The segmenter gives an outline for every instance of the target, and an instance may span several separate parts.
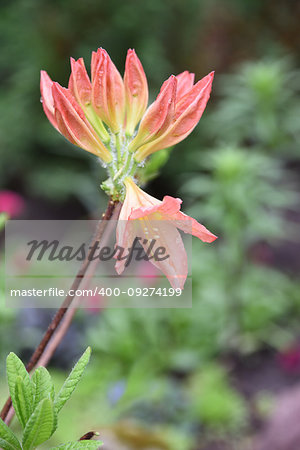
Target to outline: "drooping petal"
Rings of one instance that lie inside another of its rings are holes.
[[[125,99],[124,86],[122,78],[106,51],[103,49],[98,49],[97,55],[92,57],[92,102],[95,110],[99,116],[111,129],[115,133],[119,132],[123,125],[125,112]]]
[[[187,71],[184,71],[176,76],[177,81],[176,102],[177,103],[186,93],[192,89],[194,82],[195,74]]]
[[[116,245],[121,247],[126,248],[130,247],[133,241],[136,234],[135,233],[134,221],[130,221],[129,218],[132,212],[141,205],[148,205],[149,208],[160,203],[160,201],[151,196],[142,190],[134,183],[132,179],[128,177],[124,182],[126,189],[126,194],[125,199],[120,212],[119,217],[116,233]],[[125,265],[125,260],[121,260],[116,262],[116,269],[118,274],[122,273],[124,269]]]
[[[54,106],[54,102],[52,94],[52,90],[53,82],[49,76],[46,71],[42,70],[40,73],[40,82],[41,98],[44,111],[48,119],[53,126],[58,130],[57,122],[55,116]]]
[[[160,204],[161,202],[155,198],[151,196],[138,187],[129,176],[124,181],[126,189],[126,194],[125,198],[119,217],[120,220],[128,220],[133,210],[135,210],[142,206],[146,207],[152,207]]]
[[[196,236],[204,242],[211,243],[218,238],[205,227],[193,218],[187,215],[180,211],[181,199],[175,199],[169,196],[165,196],[160,206],[159,205],[158,211],[162,213],[164,218],[174,221],[174,226],[180,229],[189,234]]]
[[[111,155],[104,145],[100,140],[86,119],[84,113],[68,89],[62,88],[58,83],[54,83],[52,89],[52,93],[54,101],[55,115],[60,132],[73,143],[98,156],[107,162],[111,161]]]
[[[85,107],[91,103],[91,94],[92,90],[91,83],[84,64],[83,58],[81,58],[76,61],[71,57],[71,74],[69,82],[69,87],[68,85],[70,91],[81,106],[81,107]]]
[[[165,196],[163,201],[157,201],[157,203],[153,205],[147,204],[143,204],[139,207],[133,210],[129,216],[129,218],[133,220],[135,219],[139,219],[146,216],[153,215],[158,218],[169,218],[176,214],[180,211],[182,200],[178,198],[174,198],[169,196]]]
[[[151,215],[141,219],[129,222],[134,222],[138,225],[138,229],[134,231],[140,239],[141,244],[146,254],[149,248],[149,243],[154,242],[155,244],[152,248],[150,255],[148,255],[150,262],[156,267],[163,272],[168,279],[171,285],[174,289],[178,288],[183,289],[184,284],[187,276],[188,270],[187,256],[181,236],[176,227],[169,220],[158,220]],[[159,249],[162,253],[158,253]]]
[[[116,246],[123,248],[129,251],[137,237],[151,263],[165,274],[174,289],[178,288],[183,289],[184,284],[186,279],[188,270],[187,257],[180,234],[170,221],[156,220],[149,216],[145,218],[137,220],[119,220],[117,227],[117,235]],[[126,259],[117,259],[115,266],[117,273],[121,274],[124,270],[126,266]],[[149,247],[152,248],[149,254]]]
[[[202,80],[199,81],[176,105],[175,115],[176,119],[161,136],[145,145],[141,146],[135,153],[135,157],[137,161],[141,161],[154,152],[163,148],[167,148],[181,141],[191,133],[199,121],[203,113],[210,95],[214,73],[212,72]]]
[[[126,132],[130,137],[133,133],[136,126],[141,119],[147,107],[148,101],[148,86],[146,77],[141,63],[134,50],[129,48],[127,55],[125,66],[124,81],[126,109]]]
[[[183,289],[184,284],[188,273],[187,255],[180,235],[176,228],[165,221],[156,222],[156,221],[129,220],[127,221],[118,221],[116,246],[128,252],[137,237],[151,263],[165,274],[174,289],[178,288]],[[118,274],[121,275],[126,267],[126,259],[118,259],[118,252],[116,258],[115,268]],[[149,247],[152,248],[149,255]]]
[[[153,206],[148,205],[142,206],[132,211],[129,217],[132,220],[141,218],[145,216],[155,218],[160,218],[164,221],[171,221],[174,226],[189,234],[196,236],[204,242],[213,242],[217,237],[208,230],[201,224],[194,219],[181,212],[180,208],[182,201],[181,199],[168,196],[165,196],[162,202]]]
[[[174,120],[176,96],[176,90],[177,82],[176,78],[173,74],[164,83],[156,100],[150,105],[141,121],[137,135],[130,144],[129,149],[132,151],[142,145],[162,135],[169,127]]]
[[[166,275],[174,288],[178,287],[182,289],[188,273],[187,262],[187,257],[181,237],[177,229],[178,228],[185,232],[196,236],[205,242],[211,242],[217,238],[203,226],[194,219],[186,215],[180,211],[181,199],[168,196],[164,197],[162,202],[150,196],[143,191],[129,177],[125,179],[126,191],[126,195],[124,203],[121,210],[117,231],[117,245],[126,248],[130,247],[134,241],[134,237],[140,237],[139,241],[147,254],[150,242],[154,240],[155,244],[152,248],[150,256],[154,256],[149,260]],[[116,270],[120,273],[125,269],[125,262],[117,261],[116,266]],[[158,247],[165,249],[164,255],[169,256],[161,258],[155,252]]]

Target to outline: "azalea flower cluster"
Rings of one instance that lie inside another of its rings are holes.
[[[101,186],[113,199],[123,201],[117,233],[117,245],[129,246],[137,232],[134,223],[142,224],[143,234],[149,239],[150,220],[158,220],[168,225],[152,231],[169,250],[170,257],[168,262],[154,262],[167,276],[174,287],[183,286],[187,273],[187,259],[177,227],[196,236],[205,242],[211,242],[217,238],[202,225],[180,212],[181,200],[166,196],[162,202],[150,196],[138,187],[134,177],[139,166],[145,164],[149,156],[155,152],[173,146],[187,137],[199,122],[209,98],[213,79],[213,72],[194,84],[194,74],[185,71],[176,76],[172,75],[164,82],[155,101],[148,107],[148,89],[147,80],[141,63],[134,50],[128,50],[123,79],[104,48],[92,53],[90,80],[82,57],[76,61],[71,57],[71,72],[68,88],[61,87],[57,82],[53,82],[45,71],[41,71],[41,90],[43,109],[52,125],[72,143],[98,156],[107,169],[109,177]],[[125,269],[118,260],[115,266],[119,274]]]

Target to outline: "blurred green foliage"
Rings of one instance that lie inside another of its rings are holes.
[[[286,57],[281,59],[271,60],[266,59],[258,62],[248,62],[240,67],[237,73],[222,75],[216,82],[216,90],[220,98],[217,111],[211,115],[208,127],[212,139],[244,146],[256,147],[263,152],[276,152],[286,158],[290,156],[299,157],[299,149],[298,145],[300,134],[300,126],[297,118],[300,112],[299,100],[300,86],[300,73],[294,67],[290,59]]]
[[[247,418],[247,409],[244,401],[238,393],[227,384],[226,375],[225,371],[221,368],[215,365],[208,364],[205,369],[195,373],[191,380],[191,386],[189,391],[191,406],[191,414],[198,418],[203,424],[213,428],[214,432],[229,430],[239,430],[245,426]]]
[[[192,205],[189,211],[196,215],[201,211],[201,219],[210,224],[215,224],[216,233],[221,233],[221,238],[240,249],[245,248],[259,239],[284,238],[292,226],[286,222],[282,213],[284,209],[296,207],[298,199],[297,192],[293,190],[291,181],[285,182],[291,175],[281,167],[280,162],[268,156],[246,148],[239,148],[232,145],[213,149],[203,153],[195,162],[194,166],[195,172],[184,174],[185,181],[181,190]],[[207,173],[199,174],[200,169],[207,170]]]

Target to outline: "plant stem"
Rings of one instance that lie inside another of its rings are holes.
[[[69,308],[60,324],[55,333],[52,337],[39,360],[37,365],[46,367],[51,359],[55,351],[59,344],[63,339],[69,328],[72,322],[73,317],[78,309],[80,304],[82,301],[82,297],[77,297],[73,299],[72,308]],[[100,261],[96,259],[91,262],[86,272],[85,276],[80,285],[80,289],[83,290],[88,288],[89,282],[93,277],[97,266]],[[106,228],[101,240],[102,247],[106,245],[108,241],[112,231],[113,226],[111,221]],[[115,210],[111,218],[112,220],[118,217],[119,213],[119,204],[115,209]]]
[[[75,297],[75,291],[77,290],[88,269],[91,262],[88,254],[86,258],[83,262],[69,290],[74,293],[73,295],[68,294],[63,303],[53,318],[44,335],[31,357],[26,367],[27,371],[29,372],[36,366],[43,354],[48,344],[61,322]],[[110,198],[106,211],[103,215],[101,220],[99,221],[90,245],[93,249],[93,245],[98,241],[100,241],[108,223],[112,216],[118,203],[117,201],[112,201]],[[12,406],[11,398],[8,398],[1,412],[0,417],[4,422]],[[56,344],[57,347],[64,335],[62,332],[61,338]]]

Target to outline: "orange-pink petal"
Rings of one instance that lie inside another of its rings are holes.
[[[210,95],[214,73],[212,72],[202,80],[199,81],[179,102],[176,106],[175,115],[176,119],[161,136],[145,145],[143,145],[136,151],[135,156],[137,161],[141,161],[154,152],[163,148],[167,148],[176,144],[181,141],[191,133],[199,121],[204,111]]]
[[[91,80],[93,85],[95,78],[96,74],[96,70],[98,66],[99,62],[99,59],[103,57],[103,54],[100,48],[96,51],[98,52],[92,51],[91,64]]]
[[[53,82],[49,76],[46,71],[42,70],[40,73],[40,85],[42,105],[45,113],[48,119],[53,126],[57,129],[58,129],[57,120],[56,122],[54,107],[54,102],[52,94],[52,90]]]
[[[69,89],[72,94],[82,107],[89,105],[91,102],[91,93],[92,89],[91,87],[91,83],[84,64],[83,58],[81,58],[76,61],[71,57],[71,73],[69,83]]]
[[[94,109],[97,113],[101,120],[108,124],[109,120],[109,113],[107,101],[107,62],[108,56],[104,49],[100,48],[95,55],[93,52],[92,61],[92,102]]]
[[[171,285],[175,289],[183,289],[188,273],[188,265],[187,256],[181,236],[176,227],[168,221],[151,221],[157,231],[150,232],[141,237],[150,240],[155,239],[155,246],[152,248],[155,255],[155,249],[162,247],[165,252],[166,259],[154,258],[150,260],[154,266],[161,270],[168,279]],[[142,240],[142,245],[147,252],[147,246],[143,245],[144,241]]]
[[[111,156],[109,152],[100,140],[86,119],[83,111],[70,92],[66,89],[61,87],[58,83],[54,83],[52,89],[52,93],[54,101],[55,113],[59,129],[63,135],[73,143],[94,154],[100,157],[107,162],[111,161]]]
[[[124,86],[122,78],[106,51],[103,49],[98,49],[97,55],[92,55],[92,100],[93,106],[102,121],[103,120],[116,134],[122,127],[124,122],[125,108],[125,99]]]
[[[176,227],[169,221],[157,221],[152,219],[148,220],[119,220],[117,227],[117,240],[116,245],[129,250],[133,243],[136,237],[140,238],[139,241],[146,254],[152,239],[154,243],[152,250],[150,262],[156,267],[163,272],[168,279],[171,285],[174,289],[178,288],[183,289],[184,284],[188,273],[187,255],[180,235]],[[126,260],[117,260],[115,266],[117,273],[120,274],[125,270]],[[155,257],[155,254],[158,248],[164,249],[164,253],[163,258]]]
[[[125,66],[124,80],[126,111],[126,132],[130,135],[132,135],[136,126],[141,119],[147,107],[148,101],[148,86],[146,76],[144,70],[140,61],[133,49],[129,49],[127,55]]]
[[[175,117],[177,119],[183,114],[192,103],[200,99],[205,99],[210,93],[213,80],[214,76],[214,72],[212,72],[200,80],[187,92],[176,102],[176,106]],[[206,102],[203,109],[204,110]],[[207,99],[208,100],[209,96]]]
[[[161,203],[152,206],[148,205],[146,206],[141,206],[131,212],[129,219],[133,220],[151,216],[155,221],[158,213],[162,221],[172,221],[173,225],[187,233],[194,235],[204,242],[213,242],[217,237],[208,230],[201,224],[194,219],[181,212],[180,208],[182,201],[181,199],[171,197],[166,195]]]
[[[162,135],[169,127],[172,123],[174,119],[176,96],[176,92],[177,82],[176,78],[173,74],[163,84],[156,100],[150,105],[141,121],[137,135],[130,145],[130,149],[132,150]]]
[[[195,74],[187,71],[184,71],[176,76],[177,81],[176,102],[177,103],[193,86],[194,82]]]
[[[128,220],[133,210],[138,209],[142,204],[146,207],[151,207],[162,203],[157,199],[151,196],[145,192],[136,185],[131,178],[127,177],[124,182],[126,189],[126,194],[125,198],[119,217],[120,220]]]
[[[191,234],[197,237],[203,241],[210,243],[218,238],[205,227],[193,218],[187,215],[180,211],[180,206],[182,202],[180,199],[175,199],[169,196],[165,196],[158,210],[163,213],[163,217],[168,218],[174,222],[174,226],[182,230],[186,233]]]

